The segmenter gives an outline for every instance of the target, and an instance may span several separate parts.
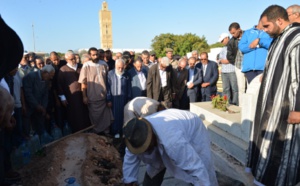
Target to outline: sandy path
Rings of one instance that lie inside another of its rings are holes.
[[[77,138],[73,138],[73,140],[69,140],[67,143],[65,150],[64,148],[65,153],[65,157],[61,166],[62,171],[60,173],[57,177],[57,181],[59,184],[59,186],[65,186],[66,184],[64,180],[67,178],[71,177],[75,177],[77,183],[81,184],[81,171],[82,165],[86,157],[86,142],[85,138],[81,136]]]

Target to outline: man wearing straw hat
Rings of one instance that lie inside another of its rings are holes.
[[[150,186],[161,185],[166,169],[176,178],[195,185],[218,185],[215,174],[210,149],[210,142],[207,130],[198,116],[190,112],[176,109],[170,109],[158,112],[143,118],[133,118],[124,125],[123,129],[123,133],[125,137],[125,142],[127,147],[123,165],[123,182],[127,185],[136,185],[140,162],[142,161],[147,165],[147,169],[143,184],[145,186]]]

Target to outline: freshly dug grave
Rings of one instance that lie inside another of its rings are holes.
[[[76,177],[76,182],[82,186],[107,185],[112,185],[114,186],[121,185],[122,171],[122,163],[118,152],[109,141],[106,137],[90,133],[80,133],[66,138],[45,148],[44,155],[34,156],[29,164],[23,167],[19,172],[21,173],[23,186],[41,185],[54,186],[66,186],[65,179],[72,177]]]

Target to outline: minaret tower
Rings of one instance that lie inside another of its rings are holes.
[[[112,19],[111,12],[112,11],[108,10],[108,5],[106,1],[103,1],[102,5],[102,9],[99,12],[100,31],[100,38],[101,48],[104,49],[110,49],[113,47],[112,42]]]

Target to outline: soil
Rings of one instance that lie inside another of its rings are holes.
[[[112,144],[111,139],[91,133],[80,133],[61,140],[44,148],[44,152],[34,156],[29,164],[25,166],[19,171],[22,177],[22,186],[29,186],[38,185],[45,186],[65,186],[66,184],[65,179],[72,177],[76,177],[76,182],[82,186],[92,186],[94,185],[105,186],[103,185],[112,186],[122,185],[122,162],[119,154]]]

